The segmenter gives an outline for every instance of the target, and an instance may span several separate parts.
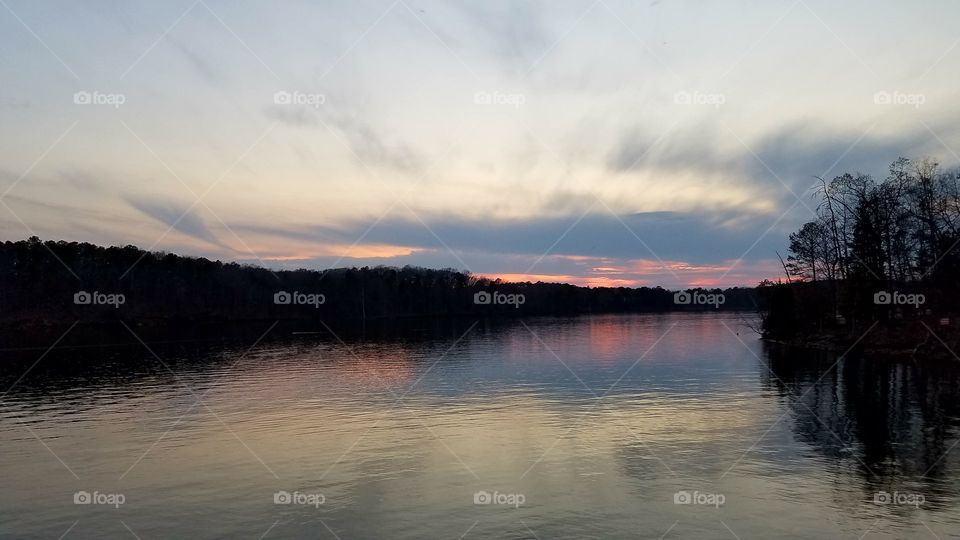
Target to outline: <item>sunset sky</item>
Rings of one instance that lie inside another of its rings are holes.
[[[0,227],[4,241],[32,236],[139,247],[284,268],[411,264],[462,269],[482,275],[594,285],[749,285],[781,273],[776,251],[785,255],[786,235],[812,217],[814,177],[859,171],[881,177],[896,156],[931,157],[950,167],[960,163],[960,31],[960,4],[952,0],[917,3],[885,1],[644,1],[447,2],[393,1],[295,2],[202,0],[69,2],[0,0]]]

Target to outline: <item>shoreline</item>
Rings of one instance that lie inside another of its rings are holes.
[[[45,349],[63,336],[58,348],[87,348],[101,346],[125,346],[139,343],[130,330],[148,343],[181,343],[252,339],[267,333],[266,339],[285,339],[307,336],[322,336],[335,339],[339,336],[349,341],[366,337],[412,339],[427,335],[460,334],[474,322],[482,326],[502,326],[516,324],[520,321],[544,318],[577,318],[595,316],[698,314],[726,314],[742,317],[756,316],[754,311],[741,310],[697,311],[688,310],[615,311],[547,314],[543,313],[508,315],[501,313],[404,316],[353,321],[336,320],[317,317],[309,319],[242,319],[228,320],[218,319],[194,320],[151,319],[147,320],[129,319],[68,321],[53,320],[0,323],[0,353]]]
[[[894,339],[890,339],[890,334],[903,333],[910,329],[904,326],[892,325],[882,326],[878,324],[876,329],[865,336],[855,339],[845,334],[824,332],[803,336],[796,336],[788,338],[761,335],[761,340],[774,345],[793,348],[834,353],[844,355],[852,353],[874,356],[880,358],[902,359],[909,358],[915,360],[930,359],[960,361],[956,356],[954,347],[948,346],[950,342],[958,340],[957,331],[952,328],[948,331],[943,331],[936,335],[927,331],[926,335],[913,334],[917,338],[913,340]],[[870,334],[876,335],[871,340]]]

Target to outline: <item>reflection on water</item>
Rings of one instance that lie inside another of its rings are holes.
[[[771,369],[766,383],[788,401],[796,436],[828,459],[830,466],[856,476],[859,483],[870,496],[877,491],[911,491],[925,494],[930,508],[951,507],[958,493],[957,476],[957,456],[951,453],[960,423],[960,402],[957,398],[960,387],[960,369],[953,364],[907,360],[897,361],[881,358],[837,358],[832,355],[796,352],[770,346],[768,353]]]
[[[2,389],[11,388],[0,404],[3,483],[0,487],[0,534],[4,537],[101,537],[278,538],[736,538],[947,537],[960,531],[957,482],[958,366],[847,357],[764,347],[734,313],[547,318],[502,324],[458,322],[395,334],[339,339],[321,334],[292,337],[282,329],[251,348],[262,328],[237,341],[134,344],[127,346],[61,348],[3,352]],[[124,495],[123,505],[73,504],[78,491]],[[923,495],[923,505],[873,503],[877,492]],[[291,504],[275,504],[277,493],[290,493]]]

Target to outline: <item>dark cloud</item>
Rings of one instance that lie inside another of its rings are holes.
[[[133,208],[171,228],[186,235],[202,240],[219,247],[227,247],[207,227],[203,220],[186,205],[177,202],[153,200],[142,197],[140,198],[126,198],[125,201]]]
[[[340,230],[333,228],[309,227],[283,227],[254,224],[242,224],[231,227],[239,233],[243,233],[247,232],[256,234],[289,239],[298,241],[317,242],[330,242],[332,243],[341,242],[343,238],[349,234],[349,230]],[[334,234],[329,231],[336,231]]]
[[[765,165],[784,179],[803,179],[800,185],[809,185],[816,175],[831,178],[846,172],[861,172],[882,177],[886,174],[888,165],[900,156],[918,157],[930,154],[945,154],[945,150],[919,121],[914,129],[902,129],[893,134],[881,134],[875,131],[865,133],[870,126],[865,126],[863,132],[848,131],[836,132],[814,124],[794,124],[775,132],[752,144],[753,150]],[[951,138],[960,132],[955,123],[941,122],[934,129],[945,137]],[[752,167],[756,176],[770,176],[769,172],[759,162]]]
[[[710,264],[739,257],[775,222],[777,216],[757,216],[750,218],[728,215],[706,216],[702,214],[671,212],[653,212],[619,216],[598,213],[587,215],[567,232],[579,216],[502,221],[466,219],[448,216],[421,217],[425,221],[386,218],[364,236],[364,244],[385,244],[443,251],[449,247],[457,252],[497,253],[505,258],[514,255],[539,256],[549,249],[551,254],[560,255],[638,259],[658,258],[704,264]],[[314,239],[349,245],[362,236],[371,223],[357,221],[340,227],[268,228],[253,226],[235,226],[236,231],[243,230],[301,241]],[[749,258],[764,259],[775,257],[775,250],[783,250],[784,236],[791,228],[781,222],[752,251]],[[723,225],[737,217],[736,226]]]
[[[607,155],[607,168],[617,172],[624,172],[644,170],[653,167],[663,170],[704,170],[721,168],[727,169],[736,165],[742,156],[722,156],[717,149],[717,143],[721,136],[712,125],[702,124],[693,129],[669,131],[665,132],[641,126],[633,126],[622,131],[613,148]]]
[[[739,143],[734,135],[712,125],[701,125],[695,129],[668,134],[661,138],[659,133],[638,126],[625,130],[607,155],[607,168],[616,173],[655,170],[701,172],[706,176],[722,172],[726,178],[738,178],[756,188],[758,193],[778,194],[785,209],[796,200],[784,185],[801,197],[822,175],[828,179],[846,172],[871,174],[881,179],[886,174],[888,165],[899,157],[939,156],[947,163],[954,163],[953,155],[938,142],[922,124],[891,134],[863,127],[863,131],[835,130],[808,121],[787,125],[756,140]],[[930,127],[943,139],[951,140],[960,134],[960,123],[942,121]],[[720,152],[715,142],[724,138],[734,146],[734,152],[725,154]]]

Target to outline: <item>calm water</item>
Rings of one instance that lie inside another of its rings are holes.
[[[861,359],[837,359],[812,353],[785,353],[765,347],[734,313],[553,318],[415,334],[417,339],[333,339],[314,336],[265,340],[246,352],[257,336],[228,345],[150,343],[157,359],[143,345],[55,349],[14,385],[44,350],[4,352],[3,389],[13,387],[0,402],[0,536],[23,538],[300,538],[947,538],[960,536],[959,452],[949,452],[960,439],[960,371],[952,365]],[[88,491],[96,504],[74,504],[76,492]],[[899,499],[890,505],[873,502],[881,490]],[[290,492],[291,504],[274,503]],[[688,496],[696,504],[675,504]]]

